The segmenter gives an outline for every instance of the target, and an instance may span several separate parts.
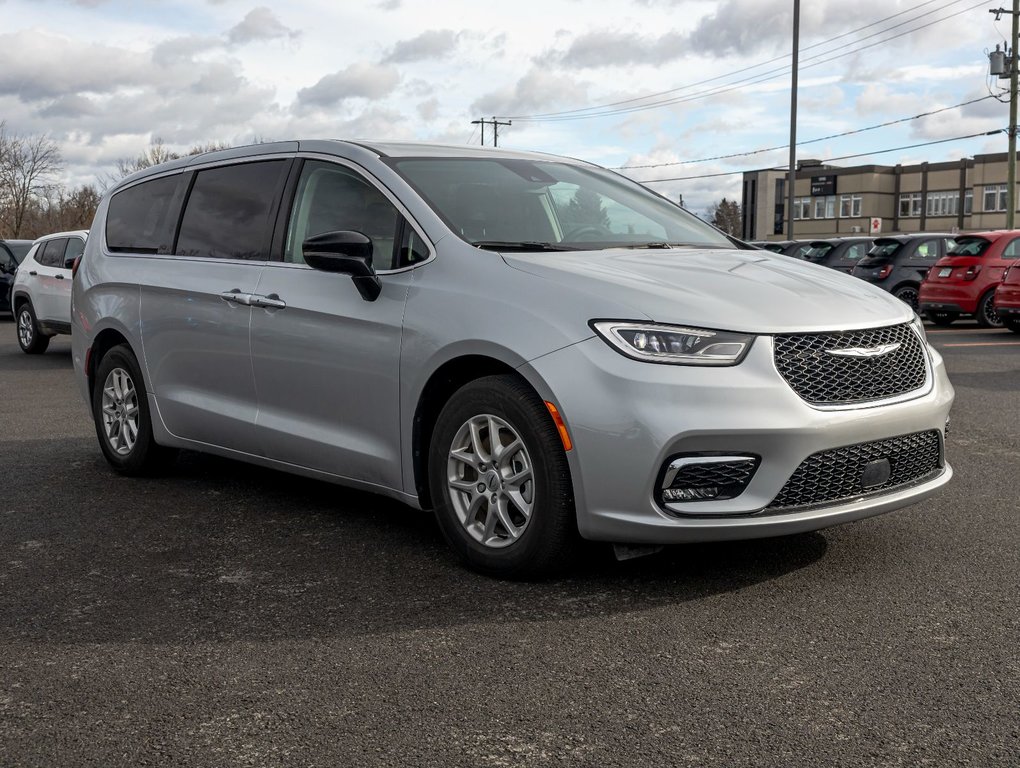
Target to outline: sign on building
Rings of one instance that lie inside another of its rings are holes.
[[[870,234],[875,235],[881,234],[882,228],[882,218],[877,217],[870,218],[870,223],[869,230]]]
[[[815,176],[811,178],[811,196],[830,196],[836,194],[836,175],[826,175],[824,176]]]

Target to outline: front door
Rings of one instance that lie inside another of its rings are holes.
[[[418,236],[389,196],[364,176],[347,166],[315,160],[304,161],[286,226],[282,261],[267,265],[257,292],[283,306],[253,309],[252,323],[253,366],[259,401],[258,429],[265,456],[292,464],[391,488],[400,488],[399,365],[403,309],[413,276],[410,270],[384,274],[425,258]],[[382,292],[374,302],[363,299],[348,275],[313,270],[304,263],[302,243],[312,235],[343,230],[360,231],[372,240],[374,266],[381,274]]]

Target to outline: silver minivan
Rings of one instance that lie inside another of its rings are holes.
[[[123,474],[143,474],[167,463],[177,448],[205,451],[380,493],[435,513],[445,537],[463,561],[484,572],[509,577],[537,576],[567,566],[582,538],[631,545],[764,537],[818,529],[888,511],[922,500],[950,481],[943,440],[953,395],[940,355],[927,344],[921,323],[906,305],[874,286],[826,268],[755,249],[735,241],[635,182],[585,162],[547,155],[480,148],[313,140],[265,144],[189,157],[140,172],[111,188],[102,201],[73,285],[73,356],[104,455]]]

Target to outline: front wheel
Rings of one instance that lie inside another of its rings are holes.
[[[432,436],[429,455],[429,485],[437,520],[447,542],[466,564],[486,574],[508,578],[538,578],[569,567],[579,544],[569,467],[559,433],[544,403],[525,382],[513,375],[497,375],[476,380],[459,389],[442,409]]]
[[[92,402],[94,422],[101,449],[108,462],[119,472],[126,475],[144,475],[163,468],[173,459],[175,451],[158,445],[154,440],[150,413],[140,368],[128,345],[119,345],[110,349],[100,361],[95,374]]]
[[[48,347],[50,337],[42,333],[39,329],[34,312],[30,303],[26,301],[17,309],[17,336],[20,348],[27,354],[42,354]]]
[[[976,316],[977,321],[980,326],[987,328],[999,328],[1003,327],[1003,322],[994,308],[994,291],[989,291],[982,298],[978,305]]]

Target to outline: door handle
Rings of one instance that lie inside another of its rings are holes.
[[[252,294],[244,293],[238,289],[234,289],[230,291],[219,293],[220,298],[228,302],[239,304],[246,306],[251,306],[252,302]]]
[[[30,277],[31,276],[36,276],[38,275],[37,271],[33,270],[29,272]]]
[[[58,274],[54,276],[55,278],[56,279],[61,280],[65,279],[63,275],[62,274]]]
[[[256,295],[251,295],[251,306],[272,309],[284,309],[288,306],[285,301],[281,300],[277,294],[273,293],[266,296]]]

